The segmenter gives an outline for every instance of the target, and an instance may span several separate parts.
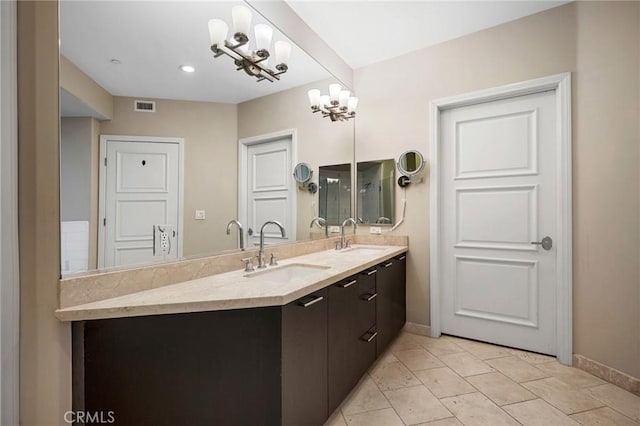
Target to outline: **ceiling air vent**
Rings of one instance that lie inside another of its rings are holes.
[[[134,110],[137,112],[155,112],[155,102],[153,101],[146,101],[136,100],[134,103]]]

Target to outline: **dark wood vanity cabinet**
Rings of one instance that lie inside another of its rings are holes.
[[[382,354],[402,328],[406,321],[406,253],[379,264],[377,268],[376,288],[377,288],[377,298],[376,325],[378,334],[377,339],[377,355]]]
[[[283,306],[98,320],[75,322],[73,326],[73,409],[77,411],[112,413],[117,425],[266,425],[321,426],[357,383],[376,358],[401,329],[405,321],[405,255],[395,258]]]
[[[322,289],[282,307],[275,307],[101,320],[74,323],[74,410],[112,412],[117,425],[143,425],[322,425],[327,417],[327,289]]]
[[[333,412],[356,384],[362,375],[376,358],[375,341],[375,304],[376,292],[374,272],[366,271],[341,281],[329,287],[328,316],[328,389],[329,413]]]

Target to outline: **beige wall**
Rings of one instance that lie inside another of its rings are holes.
[[[62,118],[60,125],[61,130],[60,141],[61,155],[60,200],[60,209],[61,221],[70,221],[89,220],[91,213],[91,205],[90,201],[92,188],[91,183],[92,155],[91,151],[92,129],[92,118]]]
[[[57,1],[18,1],[18,47],[18,140],[20,297],[20,425],[31,426],[64,425],[63,415],[71,406],[71,324],[58,322],[53,315],[58,306],[58,282],[60,266],[59,249],[59,215],[58,76],[58,51]]]
[[[60,57],[60,87],[86,104],[95,111],[103,115],[106,120],[113,116],[113,99],[112,95],[99,85],[75,65],[62,55]]]
[[[60,181],[60,209],[61,221],[70,221],[81,220],[89,222],[89,241],[88,268],[94,270],[97,266],[98,196],[97,192],[99,171],[98,167],[99,147],[98,143],[99,133],[99,123],[96,119],[88,117],[74,117],[72,118],[62,118],[60,124],[60,156],[61,160]]]
[[[356,157],[358,161],[396,157],[406,149],[416,149],[429,156],[429,102],[434,99],[568,71],[573,72],[573,179],[574,215],[573,219],[574,251],[574,351],[640,378],[640,294],[638,260],[640,253],[638,170],[639,62],[640,44],[638,2],[576,2],[394,59],[355,70],[356,92],[361,99],[356,127]],[[408,321],[429,325],[429,183],[407,188],[407,218],[396,232],[410,235],[410,253],[408,267]],[[398,196],[395,205],[401,208]]]
[[[307,91],[312,88],[318,88],[324,93],[328,93],[329,80],[303,86],[242,103],[238,105],[238,138],[245,138],[293,128],[297,129],[297,162],[304,162],[309,164],[313,170],[313,182],[318,182],[319,167],[325,165],[353,163],[353,148],[354,126],[353,122],[332,122],[327,118],[323,118],[317,113],[312,113],[308,102]],[[318,193],[311,195],[308,191],[298,190],[297,195],[297,240],[309,239],[309,224],[312,218],[318,214]]]
[[[156,113],[133,112],[134,98],[114,97],[113,120],[101,122],[100,133],[106,135],[153,136],[184,138],[185,157],[184,162],[184,256],[200,255],[238,247],[236,233],[226,236],[226,226],[228,221],[237,217],[237,105],[228,104],[164,100],[156,100]],[[194,220],[196,209],[206,211],[206,220]]]

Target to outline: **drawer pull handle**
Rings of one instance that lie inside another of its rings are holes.
[[[406,259],[406,255],[402,255],[402,256],[397,259],[401,261],[402,261]]]
[[[324,299],[323,296],[319,296],[305,303],[300,303],[300,307],[301,306],[305,308],[309,307],[323,300]]]
[[[362,300],[369,302],[373,300],[377,297],[377,293],[372,293],[374,294],[367,294],[362,297]]]
[[[387,268],[393,265],[393,262],[389,262],[383,265],[386,269]]]
[[[364,337],[363,335],[362,339],[368,343],[369,343],[374,340],[377,336],[378,333],[376,332],[372,332],[369,337]]]
[[[367,272],[366,271],[366,275],[369,276],[370,276],[376,273],[378,271],[375,269]]]
[[[357,283],[357,280],[353,280],[347,283],[343,284],[340,285],[341,288],[347,288]]]

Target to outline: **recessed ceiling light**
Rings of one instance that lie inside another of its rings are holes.
[[[188,73],[192,73],[195,72],[195,68],[193,66],[187,65],[182,65],[178,68],[184,72]]]
[[[119,59],[113,58],[109,61],[113,64],[117,65],[121,64],[121,61]]]

